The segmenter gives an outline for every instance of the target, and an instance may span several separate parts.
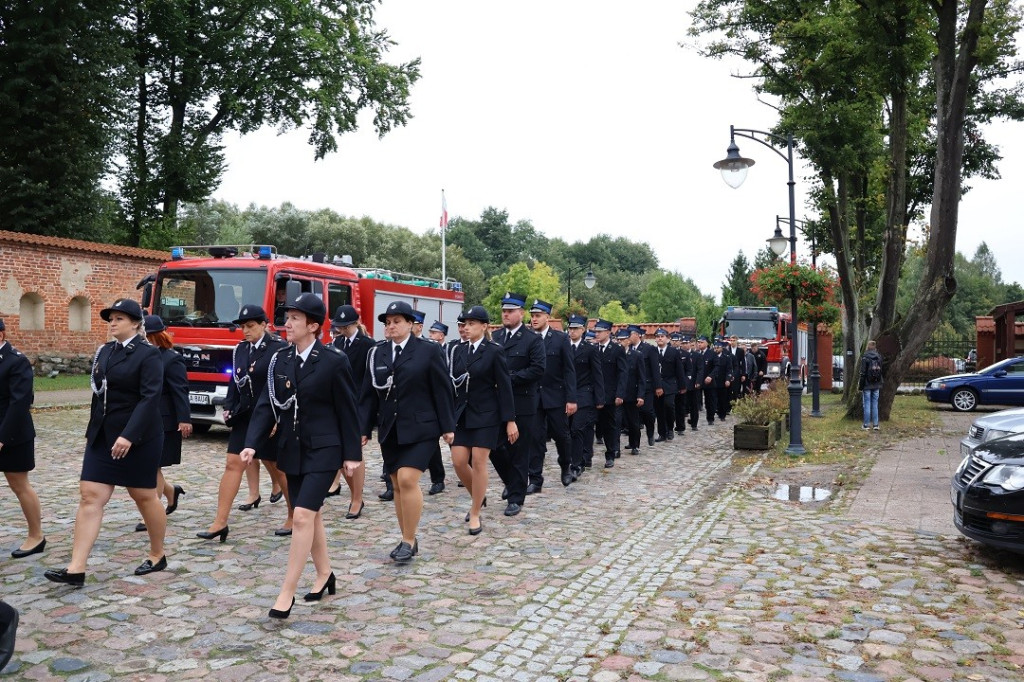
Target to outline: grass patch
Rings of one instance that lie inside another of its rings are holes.
[[[33,388],[35,392],[39,392],[59,390],[84,389],[88,389],[90,378],[88,374],[60,374],[53,378],[45,377],[35,377],[33,383]]]

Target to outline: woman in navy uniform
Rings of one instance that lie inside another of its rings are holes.
[[[163,450],[163,428],[160,413],[160,397],[163,385],[163,367],[158,350],[139,337],[143,322],[143,312],[138,302],[130,299],[119,299],[111,307],[101,310],[100,317],[108,323],[114,340],[101,346],[95,355],[91,377],[93,395],[80,483],[80,500],[75,525],[71,560],[66,568],[46,570],[45,577],[51,581],[79,586],[84,584],[87,560],[100,531],[104,508],[116,486],[124,486],[138,507],[148,531],[150,543],[149,557],[134,571],[138,576],[166,569],[167,563],[163,546],[167,515],[156,494],[157,477]]]
[[[386,325],[387,340],[377,343],[370,352],[360,403],[360,421],[363,445],[368,442],[375,424],[386,471],[390,477],[394,491],[395,507],[402,539],[390,555],[398,563],[409,563],[418,551],[416,534],[422,510],[423,499],[419,484],[423,471],[427,469],[440,436],[450,445],[454,436],[455,423],[452,384],[441,346],[412,335],[413,311],[407,302],[397,301],[390,304],[377,318]]]
[[[478,304],[462,315],[468,335],[468,341],[453,348],[450,368],[453,386],[456,390],[456,425],[451,450],[453,467],[462,484],[470,493],[472,500],[466,519],[469,524],[469,535],[478,535],[482,530],[480,514],[486,493],[490,451],[496,447],[501,429],[510,443],[514,443],[518,437],[511,382],[503,350],[499,345],[484,338],[490,315]]]
[[[285,330],[292,345],[276,353],[269,363],[267,383],[254,409],[240,456],[246,465],[256,455],[257,450],[276,426],[278,433],[278,469],[286,474],[288,494],[293,510],[293,529],[286,571],[279,595],[269,613],[270,618],[288,618],[294,604],[297,587],[307,560],[311,556],[317,573],[314,587],[303,599],[308,602],[320,600],[325,591],[335,595],[336,582],[328,554],[322,507],[337,470],[343,466],[351,476],[362,462],[352,373],[348,357],[332,346],[325,346],[318,338],[327,317],[324,302],[314,293],[302,293],[286,307]]]
[[[354,307],[350,305],[343,305],[338,307],[331,321],[334,346],[346,354],[350,362],[355,390],[358,392],[361,388],[366,368],[366,359],[370,348],[374,345],[374,341],[367,334]],[[353,476],[344,476],[344,470],[339,468],[328,496],[338,496],[341,492],[341,480],[343,476],[350,492],[350,500],[345,519],[359,519],[364,508],[363,494],[365,479],[365,466],[361,465]]]
[[[179,498],[186,493],[181,486],[168,484],[163,475],[161,468],[181,464],[182,438],[192,434],[186,369],[183,357],[173,350],[173,344],[161,318],[156,315],[146,315],[144,321],[147,341],[158,349],[163,366],[164,379],[160,400],[160,410],[164,434],[163,451],[157,477],[157,498],[165,497],[168,502],[165,512],[168,516],[176,510]],[[146,530],[145,523],[139,523],[134,530],[141,532]]]
[[[206,530],[196,534],[201,538],[226,540],[229,530],[228,520],[233,502],[238,492],[246,466],[239,455],[244,446],[246,434],[256,402],[264,391],[267,380],[267,369],[274,354],[288,345],[281,339],[267,332],[268,319],[263,308],[257,305],[247,304],[242,307],[234,324],[241,326],[244,340],[237,345],[233,353],[233,372],[224,406],[224,418],[231,431],[228,443],[225,469],[220,482],[216,517]],[[256,459],[260,459],[286,495],[287,491],[285,476],[277,470],[277,441],[272,435],[255,444]],[[288,519],[281,533],[291,528],[291,508],[289,503]],[[261,500],[257,497],[251,504],[256,508]]]
[[[6,341],[5,323],[0,319],[0,466],[11,489],[17,497],[28,526],[28,537],[19,548],[12,551],[12,557],[20,558],[41,552],[45,549],[46,541],[41,529],[41,509],[38,497],[28,480],[28,472],[35,468],[34,455],[34,445],[35,433],[30,410],[33,399],[33,373],[28,359]]]

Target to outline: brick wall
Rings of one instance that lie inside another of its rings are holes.
[[[140,298],[140,292],[134,288],[144,276],[155,271],[170,255],[164,252],[67,239],[0,231],[0,317],[4,320],[9,341],[32,360],[37,374],[47,373],[53,369],[80,371],[87,368],[98,345],[109,339],[107,327],[98,312],[120,297]]]

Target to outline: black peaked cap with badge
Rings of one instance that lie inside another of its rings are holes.
[[[409,303],[402,301],[395,301],[390,303],[384,312],[378,315],[378,320],[383,323],[386,322],[386,318],[389,316],[399,315],[404,317],[411,322],[415,322],[416,318],[414,312]]]
[[[323,325],[327,317],[326,307],[320,297],[313,293],[307,292],[301,294],[291,303],[284,306],[285,311],[293,310],[304,313],[308,320]]]
[[[100,311],[100,315],[103,320],[109,322],[112,313],[117,312],[124,314],[137,321],[142,321],[144,317],[144,312],[140,304],[136,300],[124,298],[122,299],[117,299],[111,306]]]
[[[267,322],[268,320],[265,310],[260,305],[246,304],[240,310],[238,318],[233,321],[233,324],[241,325],[248,321]]]
[[[334,315],[331,320],[332,327],[344,327],[358,323],[359,319],[358,313],[352,305],[340,305],[336,310]]]

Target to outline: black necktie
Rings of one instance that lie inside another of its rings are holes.
[[[394,346],[393,357],[393,362],[397,362],[397,361],[400,356],[402,352],[402,346],[397,344]]]
[[[349,350],[352,344],[352,340],[351,338],[347,338],[345,342],[345,345],[344,350]]]
[[[298,369],[302,369],[304,365],[304,360],[301,356],[297,356],[298,358]]]
[[[477,346],[474,344],[470,344],[470,355],[471,357],[475,354]]]

